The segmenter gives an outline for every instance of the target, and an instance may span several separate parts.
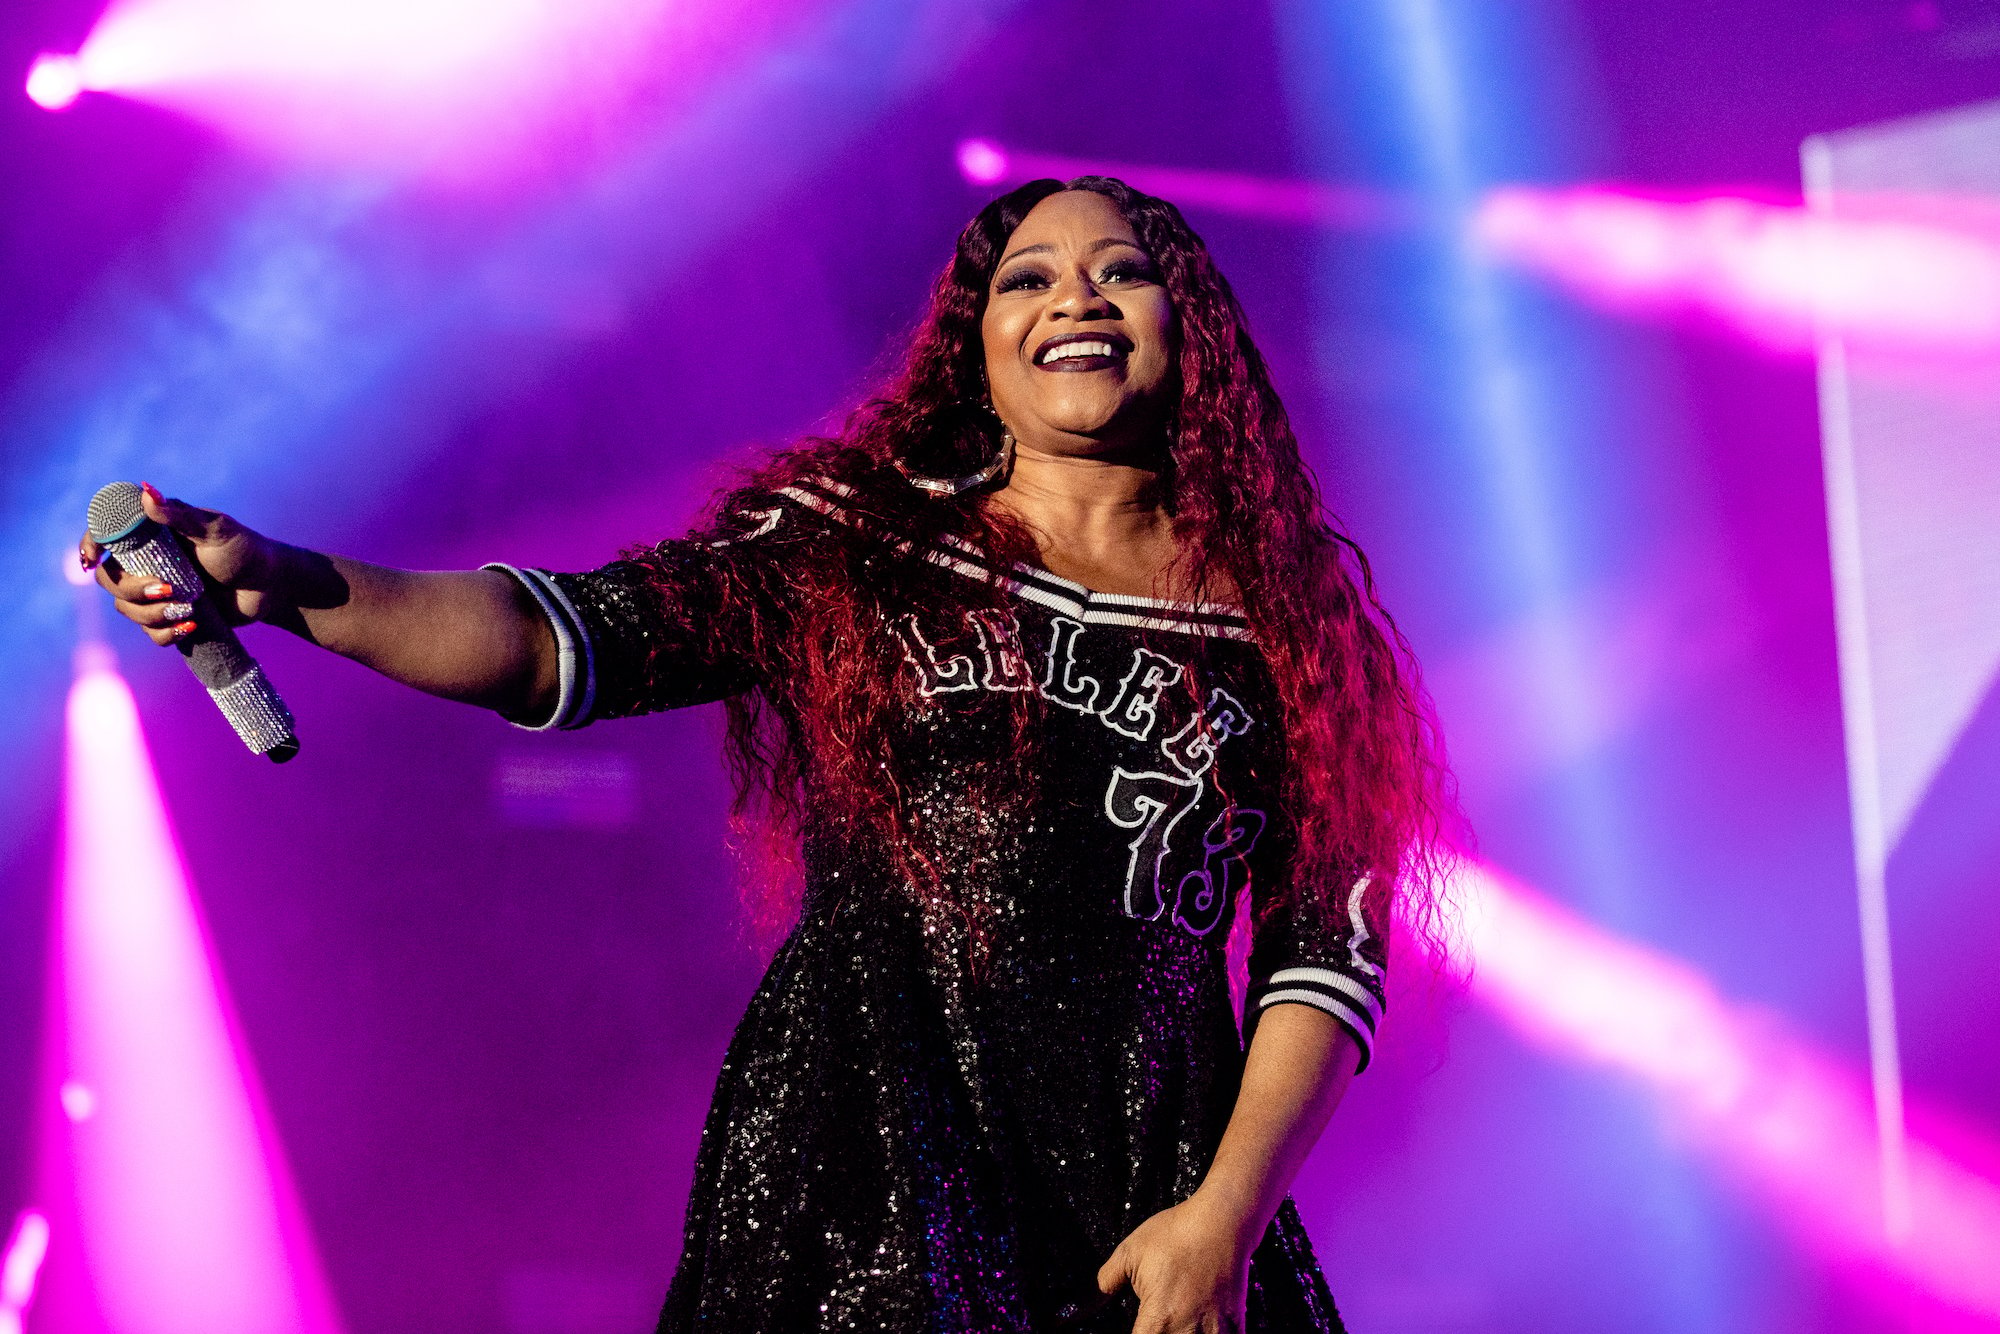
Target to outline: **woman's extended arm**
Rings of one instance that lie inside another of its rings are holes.
[[[1179,1334],[1183,1331],[1230,1334],[1242,1328],[1249,1261],[1296,1174],[1336,1108],[1359,1063],[1360,1049],[1351,1035],[1327,1013],[1305,1004],[1280,1004],[1263,1010],[1248,1051],[1242,1087],[1216,1157],[1201,1185],[1189,1199],[1150,1218],[1124,1240],[1099,1271],[1099,1288],[1110,1294],[1129,1283],[1141,1304],[1133,1334]]]
[[[417,689],[524,717],[547,715],[557,694],[557,656],[552,631],[528,592],[511,576],[497,571],[415,572],[385,568],[304,550],[264,538],[224,515],[165,499],[148,486],[143,501],[147,515],[185,538],[226,620],[238,624],[256,620],[277,625]],[[193,627],[191,622],[173,622],[164,611],[189,595],[124,571],[86,537],[82,554],[123,614],[145,628],[156,643],[171,644]]]

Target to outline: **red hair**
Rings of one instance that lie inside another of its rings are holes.
[[[981,324],[991,279],[1008,238],[1035,205],[1061,190],[1091,190],[1117,205],[1153,261],[1176,310],[1181,394],[1171,420],[1166,492],[1180,549],[1177,596],[1218,601],[1209,590],[1234,586],[1283,704],[1283,804],[1297,835],[1289,874],[1268,904],[1306,895],[1329,907],[1362,873],[1374,877],[1365,908],[1385,926],[1393,900],[1420,940],[1437,945],[1453,792],[1430,706],[1408,645],[1379,601],[1365,555],[1330,517],[1230,285],[1176,207],[1107,177],[1033,181],[988,204],[963,230],[897,375],[832,438],[813,438],[773,456],[715,504],[710,533],[728,535],[732,516],[802,477],[826,477],[851,489],[857,507],[914,545],[905,555],[856,533],[833,560],[801,562],[786,575],[805,610],[789,635],[763,646],[766,679],[783,685],[730,699],[727,751],[737,783],[737,816],[786,842],[800,831],[805,786],[816,790],[815,814],[840,811],[848,827],[885,841],[917,894],[951,899],[912,805],[896,785],[891,722],[905,707],[904,663],[888,632],[891,590],[921,587],[924,604],[947,613],[995,606],[1004,594],[973,579],[940,580],[916,555],[946,533],[970,540],[1001,562],[1035,559],[1032,540],[974,492],[940,502],[911,487],[902,469],[940,477],[973,474],[1000,449],[1000,425],[986,408]],[[1015,696],[1016,746],[970,780],[1000,803],[1025,790],[1033,695]],[[763,923],[787,918],[796,905],[765,876],[752,908]]]

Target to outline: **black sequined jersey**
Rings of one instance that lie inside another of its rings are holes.
[[[1188,1197],[1203,1178],[1235,1102],[1244,1054],[1225,964],[1225,939],[1244,895],[1255,905],[1247,1020],[1274,1003],[1313,1004],[1345,1025],[1368,1057],[1382,1011],[1384,948],[1357,886],[1273,911],[1265,900],[1284,872],[1287,831],[1278,802],[1278,704],[1246,622],[1231,608],[1104,594],[1024,565],[995,572],[979,550],[950,538],[922,554],[937,577],[991,579],[1007,592],[1004,607],[940,624],[917,596],[891,626],[907,689],[896,754],[902,793],[960,902],[980,905],[977,950],[962,914],[930,906],[887,869],[895,860],[815,832],[839,818],[807,796],[804,905],[734,1035],[703,1134],[680,1260],[659,1326],[662,1331],[891,1331],[895,1334],[1130,1328],[1129,1302],[1076,1324],[1062,1313],[1094,1296],[1096,1271],[1120,1240],[1150,1215]],[[759,689],[781,699],[785,683],[761,678],[757,646],[789,632],[782,569],[865,525],[838,484],[799,482],[742,520],[744,536],[712,545],[682,539],[583,575],[507,568],[545,609],[560,647],[561,700],[547,727],[567,727]],[[1294,1207],[1285,1202],[1252,1261],[1250,1330],[1338,1331],[1339,1318]],[[1014,736],[1009,696],[1030,695],[1034,799],[1014,803],[971,800],[967,778]],[[772,590],[763,601],[720,598],[724,583]]]

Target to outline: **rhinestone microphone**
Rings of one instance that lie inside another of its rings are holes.
[[[192,615],[197,628],[176,645],[219,709],[251,751],[282,763],[298,753],[293,717],[254,658],[245,651],[235,633],[204,593],[195,595],[180,620]],[[129,482],[113,482],[99,490],[88,505],[87,522],[91,538],[106,548],[129,571],[170,584],[174,590],[206,590],[204,578],[174,536],[144,513],[141,488]]]

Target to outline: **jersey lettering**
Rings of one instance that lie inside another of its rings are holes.
[[[982,687],[988,691],[1022,691],[1034,689],[1036,684],[1021,639],[1018,622],[1012,614],[991,610],[979,610],[968,613],[968,618],[978,633],[983,661]]]
[[[1085,713],[1096,713],[1100,683],[1092,676],[1077,674],[1076,643],[1084,628],[1081,622],[1059,616],[1052,619],[1052,633],[1041,690],[1044,696],[1061,706]]]
[[[1106,793],[1105,813],[1118,827],[1138,831],[1131,843],[1123,907],[1128,916],[1148,920],[1157,919],[1165,909],[1165,897],[1161,885],[1161,865],[1166,856],[1173,828],[1202,796],[1203,780],[1182,778],[1159,773],[1132,773],[1117,767]]]
[[[1202,866],[1184,876],[1177,887],[1174,920],[1193,935],[1205,936],[1218,925],[1239,889],[1251,883],[1247,857],[1265,828],[1266,818],[1262,811],[1231,806],[1214,820],[1202,837]]]
[[[977,669],[972,657],[961,653],[941,654],[924,636],[914,615],[905,615],[897,620],[894,627],[903,642],[905,657],[917,671],[919,692],[924,698],[946,693],[978,689]]]
[[[1213,766],[1219,745],[1231,737],[1243,735],[1253,722],[1244,706],[1223,689],[1212,689],[1207,706],[1178,731],[1161,743],[1162,752],[1177,769],[1190,776],[1202,776]]]
[[[1108,726],[1131,738],[1142,741],[1149,738],[1157,720],[1157,704],[1162,691],[1178,682],[1183,674],[1182,665],[1150,649],[1134,649],[1133,663],[1110,704],[1099,715]]]

